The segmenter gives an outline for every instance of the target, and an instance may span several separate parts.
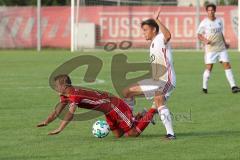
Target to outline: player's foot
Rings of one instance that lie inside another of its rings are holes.
[[[208,90],[204,88],[202,90],[203,93],[207,94],[208,92]]]
[[[176,138],[176,136],[175,135],[167,134],[167,136],[166,134],[164,138],[168,140],[175,140]]]
[[[235,93],[240,92],[240,88],[236,86],[235,86],[233,87],[232,88],[232,93]]]

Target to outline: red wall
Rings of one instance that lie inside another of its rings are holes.
[[[147,43],[143,38],[141,33],[140,26],[141,21],[151,17],[154,11],[157,7],[148,6],[140,7],[107,7],[84,7],[80,8],[80,20],[84,22],[94,22],[97,26],[97,45],[103,45],[107,42],[127,40],[132,41],[135,47],[147,47]],[[9,48],[22,47],[27,48],[36,47],[36,29],[37,25],[36,16],[36,8],[32,7],[0,7],[0,48]],[[161,18],[162,22],[168,26],[172,34],[171,42],[173,47],[182,48],[195,48],[196,40],[196,22],[195,7],[178,7],[172,6],[170,7],[162,7],[162,11]],[[70,7],[42,7],[42,47],[51,47],[70,48]],[[223,17],[224,23],[224,32],[226,40],[230,43],[232,48],[237,48],[237,7],[235,6],[217,7],[217,16]],[[201,13],[201,20],[207,15],[203,7]]]

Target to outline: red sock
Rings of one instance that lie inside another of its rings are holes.
[[[140,133],[146,128],[152,119],[155,113],[156,113],[156,109],[151,108],[150,110],[149,108],[149,110],[138,122],[135,128],[136,128],[136,130]]]

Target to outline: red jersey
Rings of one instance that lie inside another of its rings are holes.
[[[109,93],[100,91],[87,89],[83,88],[71,88],[68,95],[60,95],[60,101],[63,103],[68,103],[76,105],[81,108],[90,109],[100,111],[106,113],[112,110],[111,105],[111,100],[113,96],[112,97]]]
[[[62,95],[61,94],[60,99],[62,103],[71,103],[78,106],[78,107],[87,109],[96,110],[104,113],[106,117],[106,120],[109,125],[111,130],[120,129],[124,131],[125,132],[129,131],[133,125],[133,117],[132,112],[129,106],[121,99],[106,92],[82,88],[73,88],[73,86],[70,90],[68,95]]]

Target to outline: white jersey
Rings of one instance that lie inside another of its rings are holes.
[[[207,45],[205,45],[205,49],[206,53],[211,52],[220,52],[226,49],[225,46],[225,44],[223,38],[223,23],[221,19],[219,18],[217,18],[214,20],[213,21],[208,18],[204,18],[206,19],[202,20],[198,28],[197,32],[198,34],[202,34],[205,38],[211,41],[211,44]]]
[[[150,46],[150,59],[152,67],[152,75],[154,80],[161,80],[166,82],[170,82],[175,88],[176,85],[176,78],[173,63],[172,53],[171,48],[169,43],[165,44],[164,41],[164,35],[161,33],[159,33],[153,40]]]

